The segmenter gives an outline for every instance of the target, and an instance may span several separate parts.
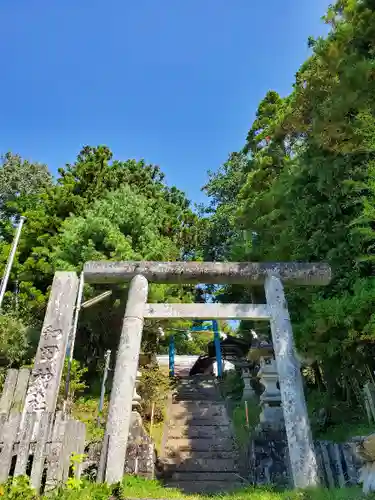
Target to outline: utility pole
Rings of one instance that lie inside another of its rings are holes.
[[[111,350],[107,350],[105,354],[105,363],[103,376],[101,390],[100,403],[99,401],[98,419],[97,424],[100,425],[101,414],[102,414],[104,404],[105,390],[106,386],[106,382],[108,375],[109,368],[110,362]]]
[[[22,229],[23,224],[27,217],[21,216],[13,241],[11,249],[3,276],[0,287],[0,311],[1,309],[3,300],[6,290],[10,274],[14,259],[20,237]]]
[[[78,323],[80,308],[81,310],[81,305],[83,293],[84,280],[84,276],[83,271],[80,276],[79,285],[76,303],[75,313],[74,320],[70,336],[69,343],[70,341],[69,350],[69,354],[67,375],[65,389],[65,398],[64,405],[65,407],[69,394],[69,389],[71,374],[75,341]]]
[[[68,398],[69,394],[69,390],[71,375],[71,373],[76,335],[80,310],[91,306],[99,302],[112,294],[112,291],[108,291],[104,292],[98,296],[88,300],[82,303],[84,282],[84,273],[82,272],[80,276],[79,286],[77,298],[76,305],[74,320],[70,337],[69,342],[67,354],[68,358],[68,365],[67,376],[65,385],[64,406],[64,411],[65,411]]]

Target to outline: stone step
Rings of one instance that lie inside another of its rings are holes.
[[[183,472],[177,471],[179,472],[174,472],[170,480],[178,482],[199,481],[223,481],[232,483],[233,482],[246,482],[240,475],[235,472],[205,472],[197,473]]]
[[[193,402],[185,402],[175,403],[171,405],[169,413],[169,417],[177,419],[188,416],[192,416],[196,418],[206,418],[210,419],[212,418],[225,416],[227,419],[227,413],[224,404],[212,404],[205,402],[195,401]]]
[[[206,379],[196,380],[191,378],[189,379],[180,379],[178,383],[177,382],[177,387],[205,387],[203,388],[210,387],[217,387],[215,380],[204,380]]]
[[[229,420],[227,416],[218,416],[210,418],[197,418],[193,416],[185,416],[181,417],[173,417],[168,420],[170,425],[189,426],[195,426],[229,425]]]
[[[237,449],[234,440],[229,437],[223,436],[216,436],[213,438],[196,438],[180,437],[168,439],[167,444],[166,442],[165,450],[196,451],[231,451]]]
[[[180,379],[179,384],[182,385],[203,384],[216,384],[216,378],[213,376],[205,375],[201,375],[203,376],[193,376],[185,378]]]
[[[166,487],[173,488],[181,490],[184,494],[215,494],[235,492],[237,490],[244,489],[244,484],[240,482],[234,482],[232,483],[224,481],[202,481],[196,480],[194,481],[169,481],[166,483]]]
[[[238,460],[233,458],[223,459],[201,458],[197,458],[195,457],[189,458],[185,461],[176,460],[176,458],[170,458],[163,457],[163,462],[171,471],[176,472],[237,472],[238,468]]]
[[[177,387],[201,387],[205,388],[209,387],[209,388],[213,387],[217,387],[215,380],[199,379],[196,380],[192,378],[185,378],[187,379],[182,379],[177,383]]]
[[[172,463],[171,461],[176,458],[176,463],[182,461],[182,462],[190,460],[206,460],[210,459],[221,460],[238,460],[238,456],[234,450],[228,451],[224,451],[216,450],[218,451],[205,450],[201,451],[195,450],[190,450],[184,451],[176,449],[173,450],[169,449],[164,457],[166,463]]]
[[[176,393],[200,393],[204,394],[217,393],[218,391],[215,385],[190,385],[180,386],[182,385],[175,387],[177,388],[173,391]]]
[[[200,400],[196,400],[191,402],[187,401],[186,402],[182,401],[177,403],[172,403],[171,408],[176,410],[179,409],[184,409],[187,411],[191,411],[197,409],[197,410],[210,408],[214,411],[218,411],[223,408],[225,408],[225,404],[223,400],[216,402],[211,402],[204,399]]]
[[[184,437],[195,438],[209,438],[214,439],[221,435],[228,436],[232,436],[231,427],[227,425],[195,426],[186,425],[182,426],[177,425],[170,425],[168,431],[168,439],[172,438],[173,439]]]
[[[199,398],[208,401],[212,398],[219,398],[219,394],[214,391],[210,392],[206,391],[191,391],[183,390],[185,391],[180,391],[173,393],[174,397],[183,398]]]
[[[208,402],[222,402],[222,398],[217,394],[207,395],[203,395],[200,393],[192,393],[190,394],[181,394],[173,395],[173,397],[172,401],[175,402],[182,402],[184,401],[189,402],[205,400]]]
[[[201,393],[203,394],[208,393],[216,393],[217,391],[215,387],[201,387],[197,386],[195,387],[192,386],[188,387],[180,387],[176,389],[175,389],[174,393]]]
[[[184,391],[201,392],[210,392],[215,391],[216,393],[217,389],[216,386],[212,385],[190,385],[180,386],[181,385],[177,386],[176,387],[174,392]]]

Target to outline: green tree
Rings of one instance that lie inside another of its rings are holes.
[[[242,190],[233,190],[232,198],[219,203],[209,223],[214,224],[216,215],[237,208],[235,217],[231,217],[231,228],[236,237],[230,239],[222,255],[227,260],[266,260],[329,261],[333,271],[333,282],[323,289],[298,289],[288,288],[287,292],[298,346],[301,352],[317,361],[329,390],[348,393],[348,374],[360,382],[367,379],[368,368],[375,369],[372,356],[374,341],[372,311],[373,295],[374,213],[374,132],[375,72],[374,60],[375,6],[369,1],[341,0],[330,7],[324,20],[332,27],[328,37],[308,41],[313,53],[297,72],[293,92],[283,100],[274,92],[268,92],[258,109],[255,120],[251,127],[242,154],[247,154],[247,164],[243,171]],[[264,300],[261,291],[242,287],[227,287],[221,291],[221,300]],[[220,178],[220,189],[211,181],[209,195],[216,201],[216,194],[231,188],[236,177],[228,169]]]

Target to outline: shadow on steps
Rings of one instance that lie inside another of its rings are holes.
[[[163,480],[167,487],[176,488],[187,494],[198,493],[205,494],[230,492],[243,487],[248,486],[248,482],[241,478],[240,472],[239,456],[224,402],[221,398],[214,378],[205,376],[196,376],[180,379],[168,412],[168,434],[165,438],[165,447],[160,461],[159,478]]]

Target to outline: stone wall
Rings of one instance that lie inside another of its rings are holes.
[[[285,431],[267,430],[258,430],[252,437],[245,453],[246,457],[245,462],[247,466],[247,478],[252,485],[276,485],[282,487],[292,487],[287,440]]]
[[[315,449],[317,457],[320,480],[322,484],[329,488],[351,486],[358,484],[362,463],[359,459],[355,451],[355,445],[353,442],[341,443],[335,443],[327,441],[315,441]]]
[[[131,418],[126,457],[124,473],[138,475],[150,479],[154,479],[154,470],[156,458],[155,449],[152,440],[144,429],[141,416],[137,412],[132,411]],[[94,442],[89,444],[86,450],[86,459],[83,465],[84,473],[95,476],[100,459],[102,444],[101,442]]]
[[[132,411],[128,441],[125,465],[125,473],[129,474],[133,474],[150,479],[154,479],[154,468],[156,459],[155,448],[152,440],[147,433],[143,426],[142,419],[139,413]]]

